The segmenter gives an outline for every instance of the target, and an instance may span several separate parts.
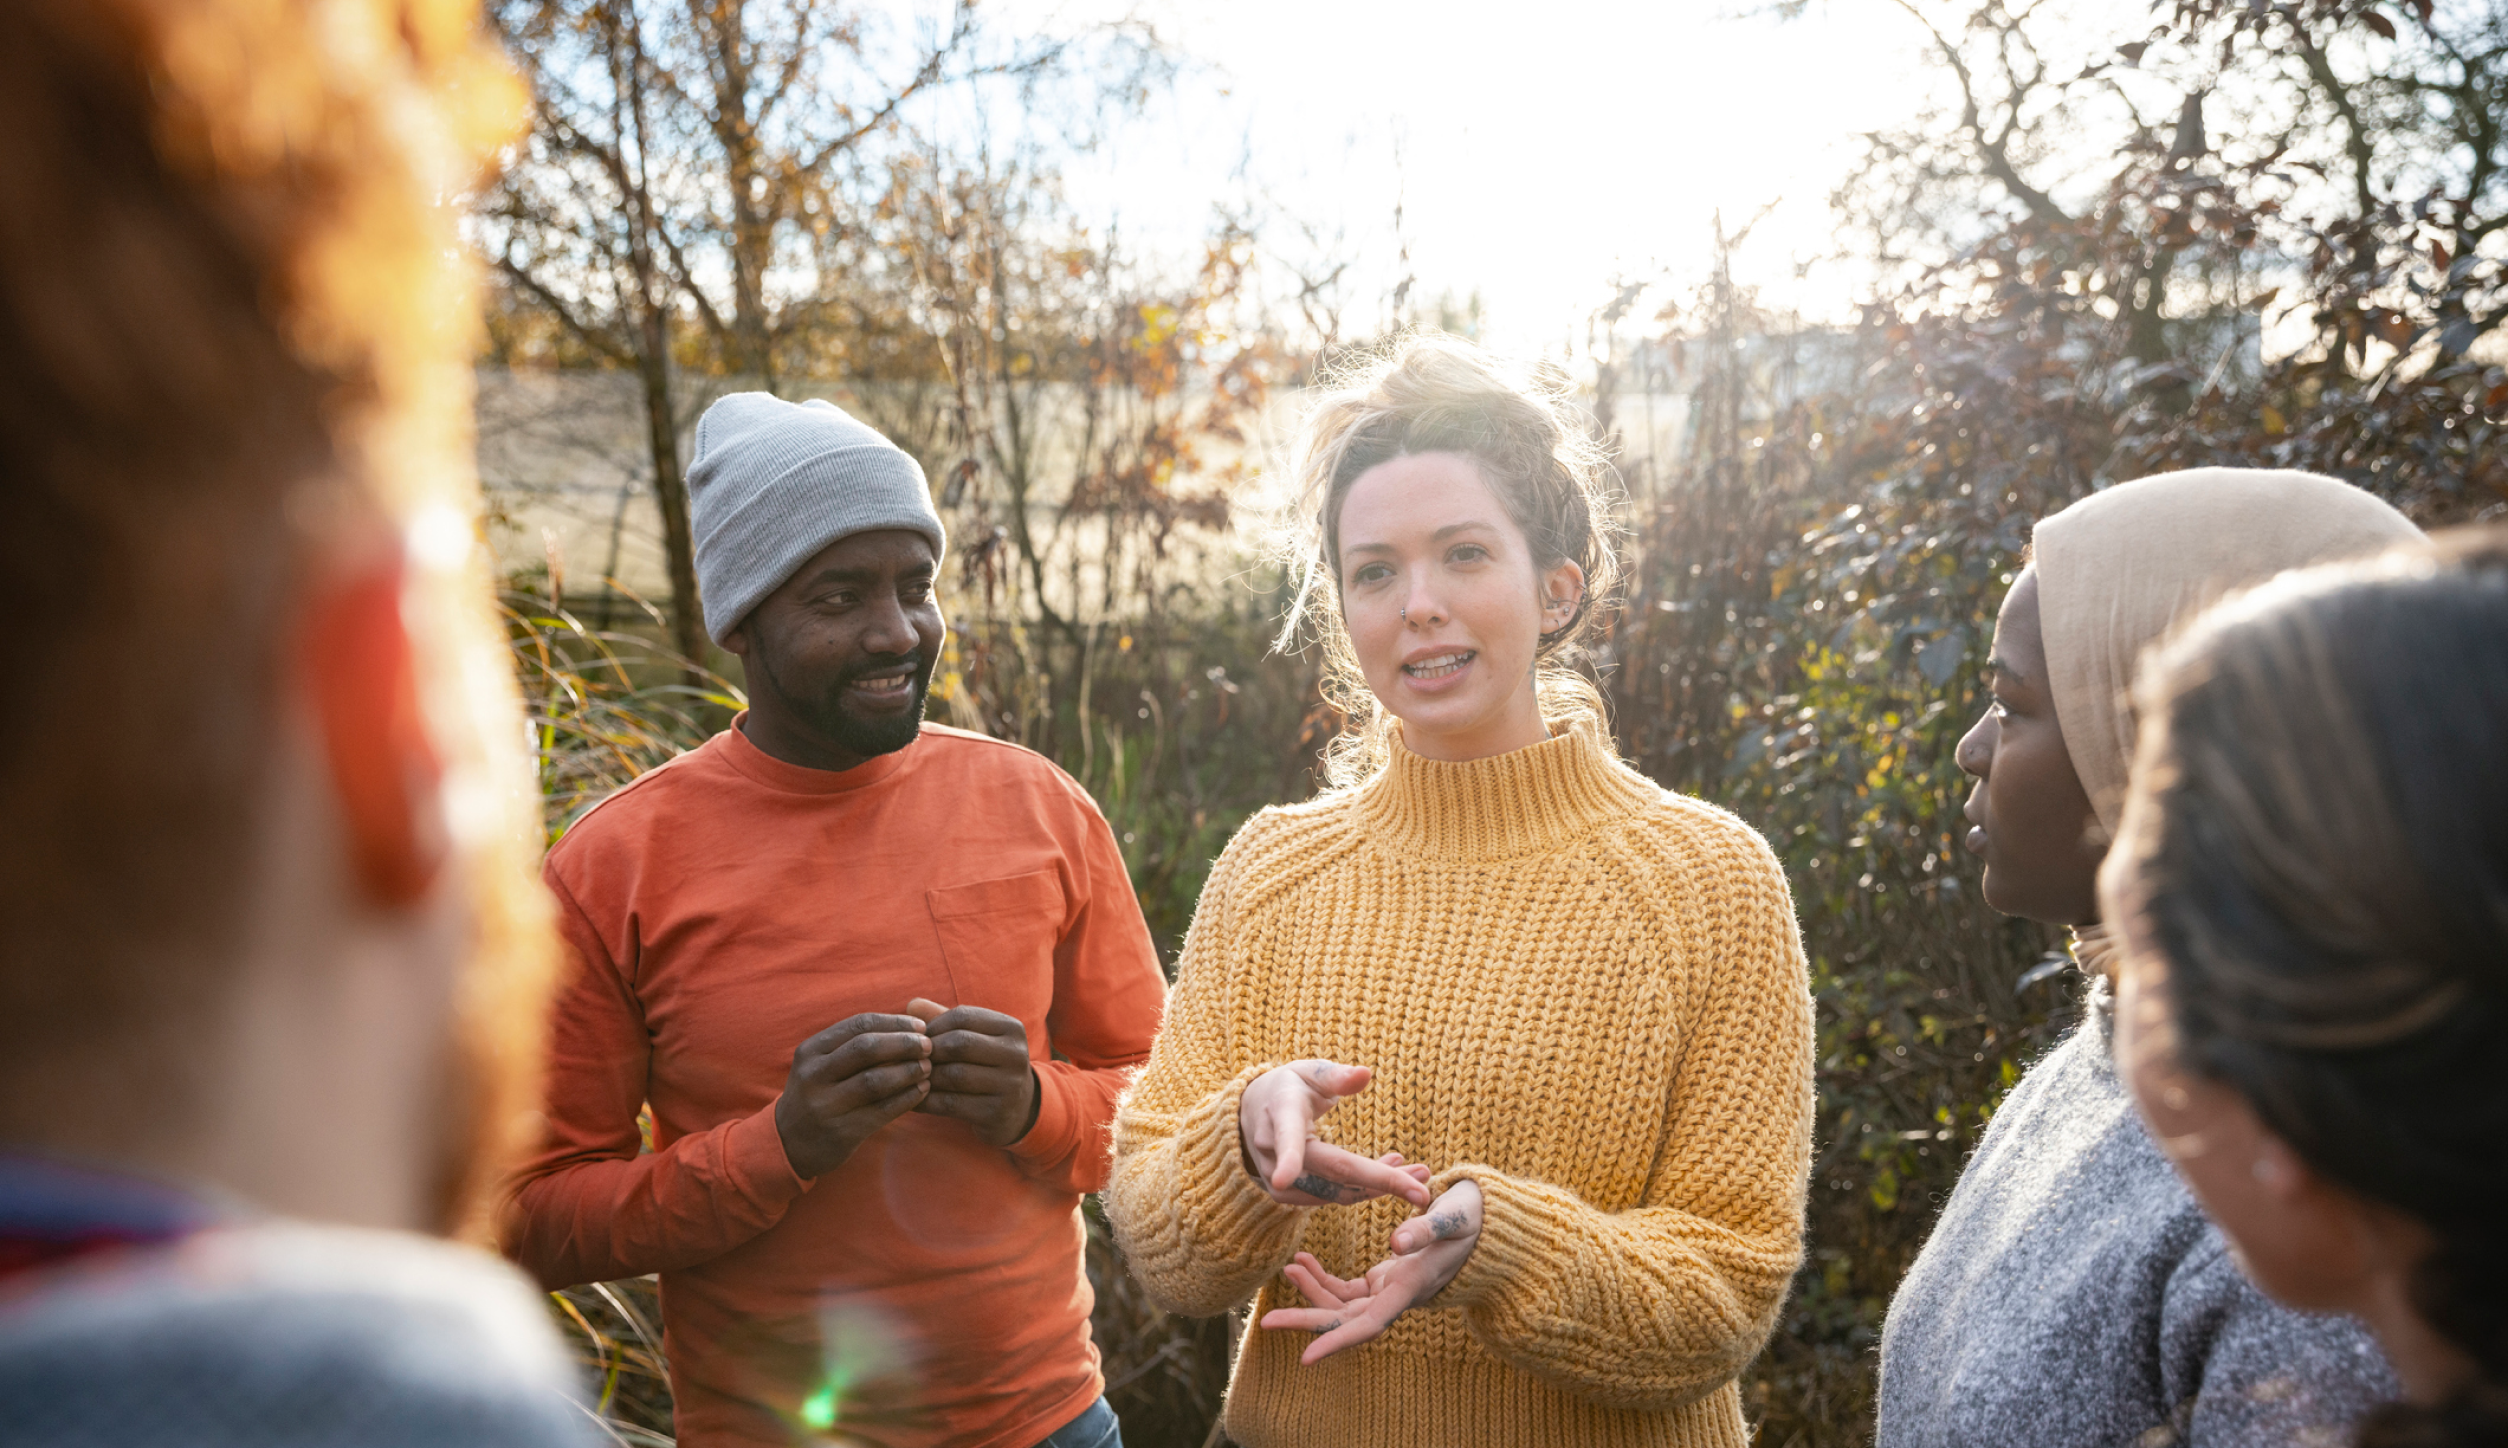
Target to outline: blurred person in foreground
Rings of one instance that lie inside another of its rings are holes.
[[[1967,808],[1969,849],[1983,856],[1983,897],[2000,912],[2073,928],[2075,962],[2092,977],[2081,1024],[2031,1068],[2002,1104],[1890,1306],[1882,1344],[1878,1439],[1881,1448],[1945,1445],[2280,1445],[2339,1434],[2395,1388],[2390,1370],[2358,1323],[2288,1311],[2254,1290],[2135,1114],[2112,1057],[2111,947],[2098,910],[2097,869],[2119,820],[2134,735],[2126,691],[2141,652],[2222,595],[2293,567],[2366,554],[2421,535],[2382,500],[2336,480],[2298,472],[2205,469],[2151,477],[2098,492],[2037,523],[2030,558],[2003,603],[1993,639],[1990,709],[1959,745],[1958,763],[1978,780]]]
[[[463,187],[517,94],[459,4],[23,0],[0,8],[0,612],[14,632],[10,703],[0,718],[0,1436],[11,1444],[555,1444],[589,1434],[543,1300],[496,1258],[447,1243],[529,1104],[537,1022],[553,953],[530,861],[536,834],[517,709],[473,537],[467,394],[473,306],[444,195]]]
[[[751,706],[712,740],[618,791],[575,823],[546,859],[570,962],[553,1025],[545,1138],[517,1178],[506,1222],[508,1248],[549,1286],[657,1272],[679,1439],[695,1448],[818,1438],[993,1448],[1118,1448],[1092,1341],[1079,1197],[1105,1184],[1113,1101],[1156,1033],[1165,985],[1118,846],[1086,792],[1037,753],[921,720],[946,633],[935,587],[945,539],[918,464],[837,407],[747,392],[717,401],[699,422],[689,480],[708,633],[743,660]],[[650,1106],[651,1151],[640,1143],[639,1109]]]
[[[1612,595],[1618,564],[1608,466],[1557,380],[1453,338],[1419,334],[1367,362],[1322,397],[1303,429],[1298,472],[1310,507],[1296,624],[1321,635],[1337,700],[1354,719],[1325,795],[1249,819],[1212,869],[1181,957],[1174,1000],[1149,1065],[1123,1103],[1107,1214],[1136,1277],[1170,1311],[1210,1316],[1255,1299],[1226,1400],[1226,1433],[1251,1448],[1339,1445],[1730,1445],[1748,1442],[1737,1378],[1767,1338],[1800,1255],[1812,1116],[1812,1002],[1784,872],[1760,835],[1721,808],[1663,790],[1617,757],[1595,690],[1566,664]]]
[[[2101,875],[2106,914],[2122,936],[2118,1059],[2154,1132],[2262,1289],[2297,1308],[2351,1313],[2370,1324],[2401,1376],[2404,1399],[2370,1418],[2359,1441],[2375,1448],[2492,1448],[2508,1443],[2508,1089],[2501,1047],[2508,1034],[2508,531],[2492,529],[2361,564],[2286,577],[2218,610],[2146,667],[2138,690],[2144,726],[2123,832]]]

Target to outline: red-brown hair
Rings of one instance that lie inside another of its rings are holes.
[[[156,1109],[192,1087],[175,1028],[219,1007],[239,968],[244,889],[309,563],[348,529],[388,536],[428,506],[476,510],[466,451],[471,296],[445,202],[511,115],[513,90],[463,0],[19,0],[0,9],[0,442],[0,613],[13,637],[9,698],[0,722],[0,1127],[30,1118],[66,1091],[127,1093],[132,1111]],[[524,944],[498,964],[525,987],[475,988],[465,1010],[493,1013],[485,996],[536,991],[546,947]],[[491,933],[533,916],[501,877],[474,890]],[[484,608],[474,561],[467,595],[437,590],[460,634]]]

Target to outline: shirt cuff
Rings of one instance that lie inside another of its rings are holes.
[[[1477,1164],[1458,1164],[1430,1177],[1432,1201],[1464,1179],[1475,1182],[1483,1197],[1482,1224],[1476,1245],[1454,1277],[1429,1305],[1442,1308],[1469,1308],[1539,1266],[1546,1245],[1559,1242],[1558,1225],[1547,1220],[1541,1199],[1495,1169]]]
[[[1074,1154],[1078,1112],[1071,1098],[1072,1085],[1065,1072],[1030,1066],[1037,1093],[1035,1118],[1024,1135],[1004,1149],[1029,1173],[1054,1170]]]
[[[1249,1250],[1247,1260],[1267,1259],[1273,1239],[1295,1237],[1311,1209],[1282,1203],[1271,1196],[1247,1167],[1239,1124],[1244,1089],[1277,1063],[1260,1063],[1248,1067],[1188,1113],[1178,1134],[1179,1189],[1188,1213],[1199,1225],[1206,1240],[1244,1244]]]
[[[775,1121],[780,1092],[765,1108],[732,1124],[725,1138],[725,1153],[735,1186],[746,1197],[770,1213],[779,1213],[808,1188],[811,1181],[798,1175],[789,1160]]]

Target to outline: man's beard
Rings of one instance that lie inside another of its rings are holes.
[[[838,675],[813,696],[801,696],[785,688],[772,644],[760,648],[759,655],[769,686],[782,696],[789,708],[817,734],[848,752],[866,759],[902,750],[917,739],[927,699],[934,661],[914,654],[871,659]],[[902,663],[913,669],[909,706],[891,716],[877,717],[862,715],[847,705],[846,690],[866,675],[895,669]]]

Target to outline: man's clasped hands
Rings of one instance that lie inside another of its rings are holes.
[[[1477,1245],[1484,1203],[1478,1184],[1464,1179],[1431,1201],[1428,1166],[1406,1162],[1398,1152],[1370,1159],[1316,1138],[1315,1123],[1337,1103],[1366,1089],[1371,1069],[1310,1058],[1274,1068],[1247,1085],[1240,1102],[1240,1136],[1247,1168],[1275,1201],[1300,1206],[1350,1205],[1386,1196],[1399,1197],[1424,1211],[1393,1229],[1389,1256],[1354,1281],[1332,1276],[1311,1253],[1299,1252],[1285,1272],[1313,1307],[1269,1311],[1259,1325],[1266,1329],[1307,1331],[1317,1335],[1300,1359],[1309,1365],[1380,1335],[1405,1311],[1437,1295],[1458,1273]]]
[[[961,1120],[990,1146],[1007,1147],[1026,1135],[1036,1119],[1039,1098],[1024,1027],[1017,1017],[974,1006],[949,1007],[917,997],[902,1014],[860,1013],[813,1035],[796,1048],[785,1088],[775,1107],[775,1122],[790,1165],[799,1177],[815,1178],[839,1167],[880,1128],[912,1110]]]

